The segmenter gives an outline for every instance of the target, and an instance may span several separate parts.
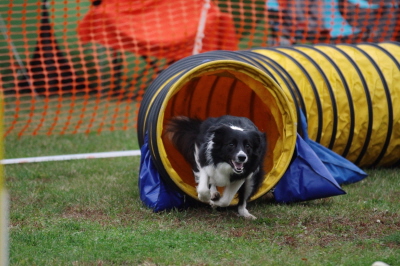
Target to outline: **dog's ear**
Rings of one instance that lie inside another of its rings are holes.
[[[253,139],[253,147],[255,147],[255,152],[260,156],[264,156],[266,152],[267,146],[267,138],[265,133],[258,131],[253,131],[253,136],[252,141]]]
[[[219,134],[221,135],[225,134],[226,130],[227,130],[228,126],[224,125],[216,125],[211,127],[210,127],[209,131],[215,134]]]
[[[224,139],[224,135],[225,136],[228,129],[229,128],[225,125],[218,125],[210,127],[209,131],[210,135],[212,134],[214,135],[213,142],[219,144],[217,143],[222,143]]]

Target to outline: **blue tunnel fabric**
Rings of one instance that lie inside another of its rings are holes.
[[[154,165],[148,145],[148,138],[147,133],[144,140],[144,143],[141,148],[141,158],[139,174],[139,183],[138,183],[141,201],[155,212],[157,212],[176,208],[178,209],[186,207],[186,196],[174,189],[168,186],[168,184],[162,180]]]

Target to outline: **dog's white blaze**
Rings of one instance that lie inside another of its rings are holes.
[[[230,128],[234,130],[244,131],[244,129],[240,127],[232,125],[230,125]]]

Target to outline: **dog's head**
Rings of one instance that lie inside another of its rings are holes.
[[[230,164],[235,174],[242,174],[248,166],[253,167],[258,164],[259,164],[265,153],[266,139],[266,134],[254,129],[248,129],[232,126],[220,125],[212,129],[214,136],[213,140],[214,144],[213,150],[212,152],[215,157],[219,158],[219,160]]]

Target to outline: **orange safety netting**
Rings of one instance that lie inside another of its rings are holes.
[[[133,130],[136,126],[137,111],[146,88],[159,72],[175,61],[192,54],[221,49],[233,50],[299,43],[346,43],[400,41],[400,1],[396,0],[269,0],[265,1],[251,0],[195,0],[191,1],[145,0],[78,0],[60,1],[14,0],[0,2],[0,85],[4,98],[5,135],[68,134],[98,132],[114,130]]]

